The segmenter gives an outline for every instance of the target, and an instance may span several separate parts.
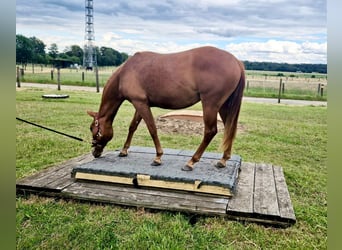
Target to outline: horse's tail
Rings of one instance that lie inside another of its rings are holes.
[[[243,63],[240,60],[239,62],[241,70],[241,76],[238,84],[236,88],[226,101],[221,108],[225,114],[226,119],[224,126],[224,136],[222,144],[223,151],[226,151],[227,149],[232,147],[233,140],[235,139],[237,128],[238,120],[245,84],[245,72]]]

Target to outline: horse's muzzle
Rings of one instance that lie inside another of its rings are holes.
[[[101,145],[96,143],[96,142],[93,141],[92,145],[93,149],[92,151],[92,155],[96,158],[100,157],[103,151],[104,147],[104,146]]]

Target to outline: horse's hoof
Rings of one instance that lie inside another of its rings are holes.
[[[193,169],[193,168],[187,165],[186,165],[182,167],[181,170],[186,171],[192,171]]]
[[[160,166],[162,164],[161,160],[154,160],[151,164],[151,166]]]
[[[122,152],[120,152],[119,155],[119,157],[127,157],[128,155],[128,153]]]
[[[227,166],[220,161],[218,161],[215,166],[215,167],[221,169],[219,168],[224,168]]]

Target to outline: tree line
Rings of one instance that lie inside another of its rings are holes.
[[[69,61],[75,64],[82,65],[83,63],[83,49],[77,45],[72,45],[64,49],[64,51],[60,53],[56,43],[52,43],[48,48],[46,54],[46,46],[43,41],[35,37],[28,38],[22,35],[18,34],[16,36],[16,60],[17,64],[22,64],[24,67],[27,63],[44,64],[53,64],[54,60],[61,59]],[[284,63],[262,62],[256,62],[244,61],[245,67],[248,70],[276,71],[291,72],[297,72],[310,73],[314,72],[326,74],[327,72],[327,64],[292,64]],[[98,66],[118,66],[127,60],[128,54],[120,52],[114,49],[106,47],[95,47]]]
[[[313,72],[318,73],[326,74],[327,72],[327,64],[292,64],[284,63],[262,62],[256,62],[244,61],[245,68],[248,70],[254,70],[273,71],[292,72],[313,73]]]
[[[38,38],[34,37],[28,37],[18,34],[16,36],[16,63],[21,64],[24,68],[28,63],[43,64],[53,64],[57,60],[65,60],[70,62],[74,64],[83,65],[83,57],[84,51],[80,46],[76,45],[72,45],[67,47],[61,52],[60,52],[56,43],[52,43],[48,48],[44,42]],[[129,58],[127,53],[120,52],[114,49],[106,47],[95,47],[95,49],[97,60],[97,66],[117,66],[121,64]]]

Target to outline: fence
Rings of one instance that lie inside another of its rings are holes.
[[[17,66],[17,77],[16,75],[17,86],[20,87],[20,82],[47,83],[57,84],[58,91],[59,89],[60,91],[61,85],[74,85],[96,87],[97,92],[99,92],[99,88],[104,86],[110,76],[116,69],[115,67],[102,67],[96,68],[92,71],[87,71],[82,69],[74,68],[54,68],[51,66],[45,66],[41,67],[40,65],[33,67],[26,67],[26,70],[19,66]]]
[[[264,97],[290,99],[318,100],[327,100],[327,92],[328,88],[327,79],[323,77],[317,78],[291,77],[251,77],[247,76],[245,92],[245,96]]]
[[[244,94],[246,96],[291,99],[320,100],[327,100],[327,93],[328,87],[326,74],[320,74],[288,73],[284,73],[261,71],[246,71],[246,86]],[[92,71],[86,71],[82,69],[72,68],[59,69],[59,79],[58,76],[58,69],[47,66],[35,65],[37,66],[28,66],[25,70],[17,65],[17,83],[20,88],[20,81],[43,83],[57,83],[60,89],[60,84],[67,85],[76,85],[96,87],[97,91],[100,86],[103,87],[111,75],[116,69],[116,67],[99,67],[96,74],[96,70]]]

